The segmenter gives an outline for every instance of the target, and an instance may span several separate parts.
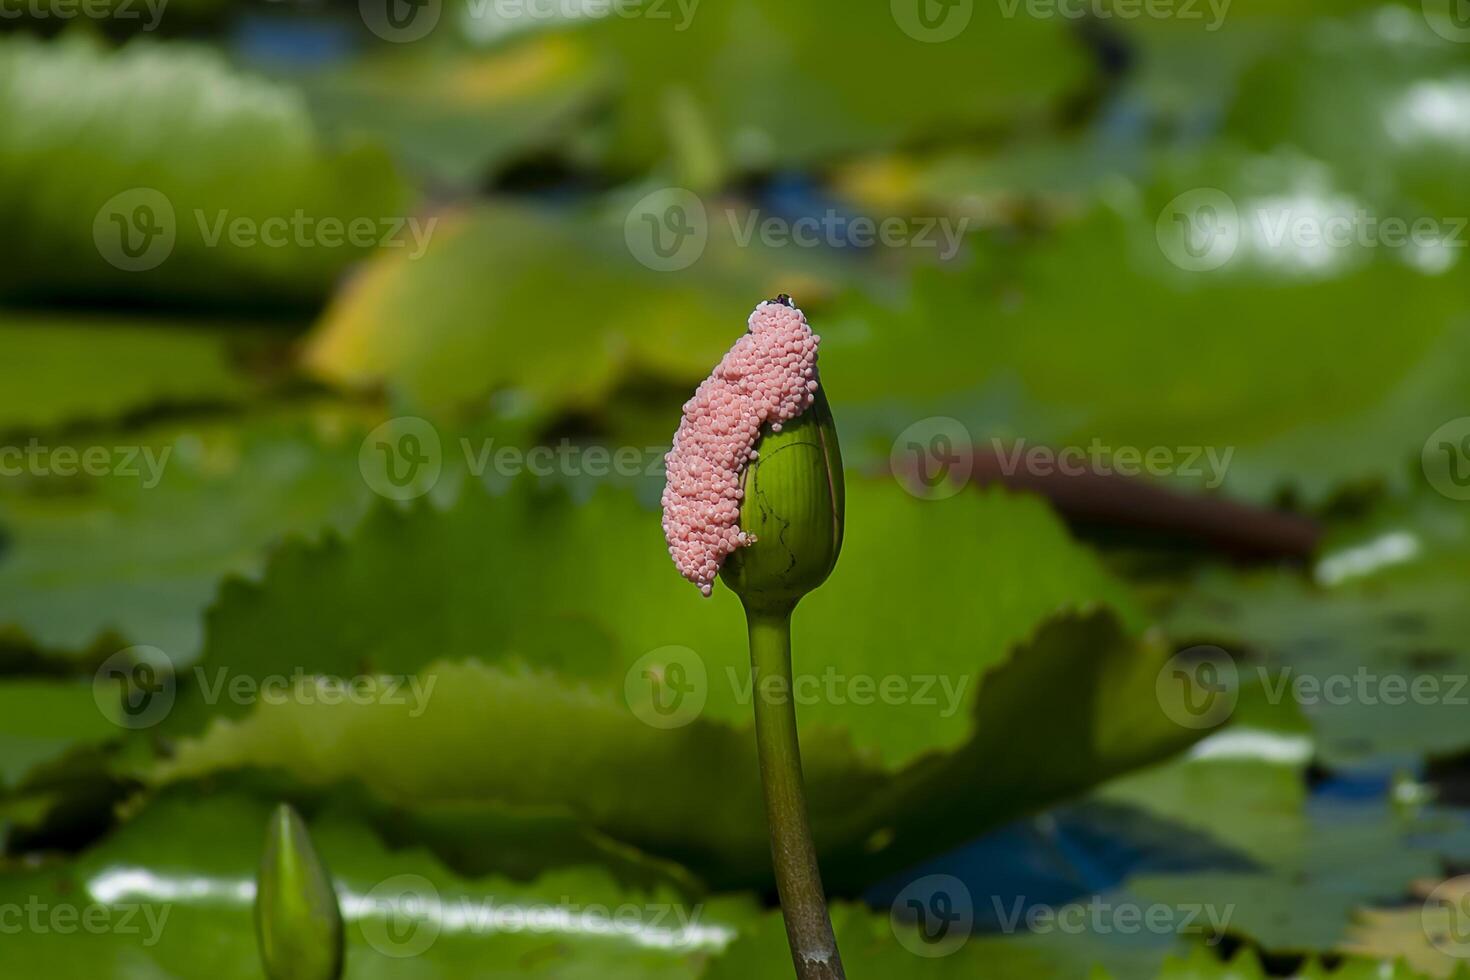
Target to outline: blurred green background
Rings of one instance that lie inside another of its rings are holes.
[[[250,901],[268,814],[283,799],[301,810],[338,885],[350,978],[749,978],[791,976],[762,823],[740,607],[721,585],[707,601],[668,562],[655,505],[679,408],[765,298],[792,293],[822,338],[821,367],[850,472],[846,548],[833,579],[799,609],[794,633],[800,717],[815,836],[852,978],[1404,978],[1470,974],[1470,358],[1470,4],[1295,0],[361,0],[0,0],[0,710],[0,978],[259,978]]]

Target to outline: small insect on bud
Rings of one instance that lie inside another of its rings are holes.
[[[255,913],[258,942],[265,973],[269,980],[339,980],[343,959],[343,930],[339,905],[329,874],[317,854],[303,821],[294,809],[284,803],[273,813],[268,830],[257,882]]]

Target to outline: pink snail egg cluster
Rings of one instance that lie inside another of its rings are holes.
[[[680,573],[709,595],[724,558],[751,540],[738,526],[744,469],[757,455],[755,447],[763,425],[769,422],[774,431],[806,410],[815,399],[818,337],[811,331],[802,312],[783,298],[759,304],[748,320],[749,332],[739,339],[687,403],[670,452],[666,456],[667,483],[662,496],[663,527],[671,555]]]

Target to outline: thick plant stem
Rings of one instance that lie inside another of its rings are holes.
[[[798,980],[846,980],[830,921],[808,819],[793,698],[790,640],[790,619],[793,606],[782,603],[759,609],[747,604],[758,749],[773,860],[780,900]]]

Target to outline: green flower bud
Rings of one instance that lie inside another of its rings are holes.
[[[793,608],[800,598],[823,583],[835,567],[843,539],[845,498],[842,463],[835,425],[823,388],[818,387],[812,405],[777,431],[765,427],[756,446],[759,456],[744,469],[739,528],[756,539],[726,557],[720,576],[748,608]]]
[[[259,949],[268,980],[336,980],[341,976],[343,955],[343,931],[339,905],[329,874],[316,852],[304,823],[293,808],[283,803],[273,814],[267,834],[257,882],[255,913]]]

